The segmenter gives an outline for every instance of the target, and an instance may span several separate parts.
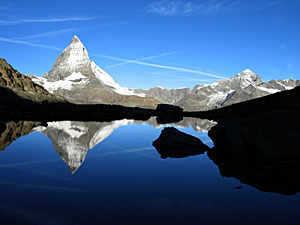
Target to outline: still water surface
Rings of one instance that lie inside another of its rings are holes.
[[[1,224],[88,224],[155,224],[159,225],[172,224],[300,224],[300,194],[288,196],[275,193],[262,192],[250,186],[240,183],[236,178],[225,178],[220,175],[218,167],[208,158],[207,154],[178,159],[161,159],[151,142],[158,138],[163,127],[170,125],[158,126],[153,120],[146,122],[127,120],[109,122],[73,122],[69,121],[48,123],[48,127],[37,127],[31,133],[20,138],[13,142],[0,153],[0,208]],[[174,126],[180,130],[197,137],[210,147],[214,146],[205,130],[214,125],[206,121],[202,122],[198,121],[186,121]],[[242,189],[234,189],[241,185]]]

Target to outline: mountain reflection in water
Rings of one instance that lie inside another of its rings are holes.
[[[299,210],[300,206],[299,195],[300,188],[298,176],[300,164],[296,157],[286,159],[283,165],[275,164],[270,161],[266,164],[261,156],[243,154],[243,162],[238,154],[240,147],[233,151],[228,143],[227,149],[218,137],[230,136],[230,130],[226,132],[213,122],[196,119],[185,119],[179,123],[166,125],[157,124],[154,117],[147,121],[120,120],[109,122],[84,122],[66,121],[42,123],[25,121],[13,122],[0,122],[0,137],[1,145],[0,160],[1,183],[0,208],[1,224],[84,224],[88,225],[103,224],[164,224],[168,225],[187,224],[193,225],[200,224],[299,224],[300,219]],[[164,130],[180,130],[177,135],[170,134],[176,141],[169,143],[170,139],[162,140],[167,153],[173,151],[166,159],[162,159],[159,152],[152,146],[152,142],[160,138]],[[190,144],[190,140],[208,145],[203,147],[203,152],[187,151],[186,139]],[[250,152],[260,150],[251,146]],[[210,142],[209,135],[215,143]],[[184,138],[187,134],[193,136]],[[167,149],[173,144],[174,148]]]
[[[0,123],[1,131],[0,129],[1,150],[4,150],[10,143],[18,138],[31,132],[41,132],[50,138],[55,150],[67,165],[71,173],[75,173],[82,164],[84,162],[87,152],[112,134],[117,128],[131,124],[148,124],[157,128],[164,126],[156,122],[156,118],[152,117],[147,121],[127,120],[129,119],[118,120],[110,122],[91,122],[69,121],[48,122],[44,127],[40,122],[22,121],[16,123],[12,121]],[[169,125],[175,125],[179,127],[192,127],[196,131],[206,132],[217,123],[211,121],[192,118],[186,118],[178,123],[166,124]]]
[[[147,124],[156,128],[160,128],[166,125],[157,124],[156,118],[152,118],[147,121],[127,120],[127,119],[108,122],[90,122],[68,121],[49,122],[45,125],[40,122],[21,121],[17,122],[10,121],[6,122],[0,122],[0,149],[3,150],[15,140],[24,135],[34,132],[40,132],[49,137],[55,150],[68,167],[71,173],[74,174],[84,162],[88,151],[92,149],[111,135],[117,129],[122,126],[126,126],[132,124]],[[279,167],[268,163],[258,165],[251,163],[245,163],[238,159],[237,154],[226,149],[222,150],[219,146],[219,148],[212,148],[208,150],[209,159],[217,165],[223,177],[233,177],[237,179],[242,183],[250,185],[264,192],[272,192],[290,195],[300,192],[300,184],[296,178],[300,169],[299,162],[296,158],[292,162]],[[190,118],[186,118],[178,123],[168,124],[166,126],[186,127],[191,127],[198,132],[206,132],[217,124],[213,121]],[[189,156],[188,150],[184,153],[179,155]],[[191,152],[191,156],[196,154]],[[248,156],[253,158],[253,154]]]

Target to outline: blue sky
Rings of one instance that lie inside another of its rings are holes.
[[[70,42],[73,35],[77,35],[86,47],[92,60],[99,66],[105,70],[121,85],[133,88],[148,88],[158,85],[168,88],[185,87],[192,87],[199,83],[211,83],[223,77],[229,78],[248,68],[259,74],[264,81],[289,78],[300,79],[300,0],[254,0],[250,1],[238,0],[177,1],[169,0],[158,1],[126,0],[94,1],[90,0],[80,1],[45,1],[20,1],[14,0],[8,1],[0,0],[0,57],[5,59],[16,69],[25,74],[34,74],[40,76],[49,71],[60,53]]]

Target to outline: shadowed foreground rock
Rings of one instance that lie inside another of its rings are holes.
[[[233,177],[262,191],[274,192],[284,194],[294,194],[300,192],[300,183],[299,179],[300,165],[300,100],[300,89],[298,87],[290,91],[286,91],[259,99],[234,105],[215,111],[217,113],[223,112],[223,119],[218,119],[218,124],[211,129],[208,134],[214,143],[214,147],[208,152],[208,156],[218,165],[221,175],[227,177]],[[233,113],[230,116],[229,112]]]
[[[175,158],[181,158],[196,155],[202,154],[208,150],[209,150],[209,147],[202,143],[202,141],[195,137],[184,133],[180,131],[173,127],[167,127],[162,130],[161,134],[157,140],[153,141],[153,145],[161,156],[161,158],[168,158],[166,157]]]
[[[178,122],[182,120],[183,120],[183,109],[180,107],[172,105],[166,104],[159,104],[156,109],[157,119],[156,117],[157,123],[163,124],[165,123]]]
[[[267,113],[261,113],[245,119],[230,120],[221,122],[209,131],[209,135],[214,142],[214,148],[208,152],[208,156],[218,165],[221,175],[227,177],[234,177],[238,179],[242,182],[250,185],[262,191],[274,192],[284,194],[295,194],[300,191],[300,182],[298,178],[300,170],[300,123],[298,111],[278,110]]]

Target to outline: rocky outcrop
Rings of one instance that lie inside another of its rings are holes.
[[[10,90],[16,94],[20,98],[29,100],[42,103],[41,102],[45,101],[52,102],[65,102],[65,99],[57,95],[54,95],[50,93],[41,86],[33,82],[32,81],[29,77],[21,74],[10,65],[6,62],[6,60],[0,58],[0,86],[4,87]],[[1,100],[6,98],[1,98],[0,96]]]
[[[134,93],[139,94],[141,94],[145,96],[153,98],[165,104],[174,104],[182,99],[187,95],[191,93],[191,89],[189,88],[182,88],[168,89],[157,86],[153,88],[148,89],[150,90],[138,89],[134,90]]]
[[[156,109],[157,118],[157,122],[160,123],[180,122],[183,118],[183,109],[177,106],[165,104],[159,104]]]
[[[167,127],[162,130],[162,131],[158,139],[152,142],[153,145],[161,156],[161,158],[168,158],[166,157],[174,158],[180,158],[197,155],[202,154],[207,151],[209,147],[202,143],[202,141],[195,137],[184,133],[180,131],[173,127]]]

